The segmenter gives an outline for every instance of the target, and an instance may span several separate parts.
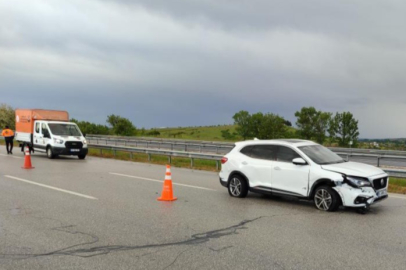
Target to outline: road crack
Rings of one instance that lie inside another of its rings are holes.
[[[53,251],[45,253],[31,254],[0,254],[0,258],[7,259],[26,259],[51,256],[74,256],[84,258],[88,258],[96,256],[105,255],[113,252],[130,251],[140,250],[144,249],[163,248],[163,247],[189,245],[196,246],[207,242],[213,239],[217,239],[235,234],[238,234],[238,231],[247,229],[246,225],[247,225],[264,217],[263,216],[248,220],[244,220],[237,224],[220,229],[194,234],[188,239],[181,241],[171,242],[159,244],[137,245],[108,245],[85,248],[84,246],[92,245],[98,242],[99,238],[96,236],[91,234],[73,230],[74,226],[65,226],[52,229],[72,234],[82,234],[91,237],[91,240],[85,243],[77,244]]]

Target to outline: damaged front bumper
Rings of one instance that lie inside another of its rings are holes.
[[[343,184],[340,186],[333,187],[333,189],[337,191],[341,198],[344,207],[367,207],[375,203],[388,198],[387,188],[382,189],[375,191],[375,188],[369,187],[355,188],[347,184]]]

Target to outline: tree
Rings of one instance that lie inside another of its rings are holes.
[[[341,113],[336,113],[335,117],[331,119],[330,124],[329,133],[330,131],[330,136],[334,138],[338,142],[339,146],[348,147],[350,141],[353,141],[353,145],[356,146],[359,134],[358,127],[358,120],[354,119],[352,113],[348,112]]]
[[[296,112],[295,115],[297,118],[296,124],[299,128],[298,132],[301,138],[309,140],[314,139],[319,143],[323,144],[326,138],[326,134],[329,129],[330,121],[332,114],[330,113],[319,111],[312,107],[303,107],[301,110]]]
[[[10,129],[14,130],[15,128],[15,112],[13,108],[5,104],[1,104],[0,107],[0,129],[4,129],[6,127],[4,126],[9,126]]]
[[[241,110],[241,111],[237,113],[233,116],[235,126],[236,124],[237,126],[236,131],[238,135],[240,135],[244,140],[250,137],[250,124],[251,116],[248,111]]]
[[[285,119],[277,115],[270,113],[263,115],[262,118],[261,122],[259,126],[259,133],[257,134],[257,138],[262,139],[272,139],[285,138],[287,135],[287,128],[285,124]]]
[[[226,140],[234,140],[237,134],[235,133],[231,133],[229,129],[225,129],[227,130],[221,130],[221,136]]]
[[[110,134],[110,130],[107,126],[93,123],[86,121],[79,121],[75,119],[71,119],[70,121],[76,123],[84,135],[85,134],[105,135],[109,135]]]
[[[318,111],[317,113],[317,117],[316,121],[314,125],[314,136],[316,140],[319,144],[323,144],[326,138],[326,133],[329,129],[330,122],[332,114],[330,113]]]
[[[108,122],[111,126],[114,134],[124,136],[131,136],[135,135],[136,131],[136,129],[132,122],[126,118],[124,118],[120,116],[113,115],[109,115],[107,118],[107,124]]]
[[[285,121],[285,125],[291,127],[292,127],[292,123],[290,121],[286,120]]]
[[[312,139],[315,135],[315,131],[314,126],[315,126],[315,122],[317,122],[317,110],[313,107],[303,107],[301,110],[296,112],[295,115],[297,118],[296,125],[297,125],[299,129],[298,131],[301,137],[308,140]]]

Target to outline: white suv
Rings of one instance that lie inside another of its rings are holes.
[[[222,166],[220,174],[220,183],[228,189],[230,196],[243,198],[247,196],[249,191],[268,194],[292,196],[314,201],[316,208],[325,211],[336,211],[340,205],[348,207],[356,207],[363,211],[367,209],[372,204],[388,197],[387,188],[389,180],[388,175],[382,170],[376,167],[360,163],[348,162],[325,147],[310,141],[291,139],[282,139],[278,140],[258,140],[238,142],[232,151],[222,159]]]

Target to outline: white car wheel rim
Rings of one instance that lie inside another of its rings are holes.
[[[332,198],[330,194],[327,190],[323,189],[321,189],[317,191],[315,195],[315,199],[316,207],[321,210],[327,211],[330,207],[332,203]]]
[[[241,190],[242,186],[241,181],[237,178],[233,178],[230,182],[229,189],[233,196],[239,196],[241,194]]]

